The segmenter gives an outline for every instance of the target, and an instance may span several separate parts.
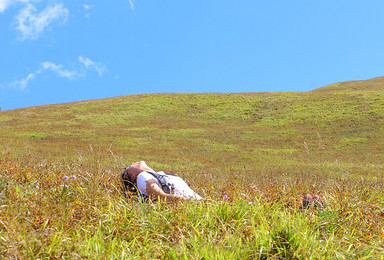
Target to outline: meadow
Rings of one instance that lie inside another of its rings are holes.
[[[381,78],[369,81],[340,83],[309,92],[204,94],[147,94],[25,108],[0,112],[0,257],[7,259],[299,259],[384,259],[384,85]],[[137,160],[144,160],[154,169],[177,174],[185,179],[191,187],[207,200],[172,203],[141,203],[135,198],[124,198],[119,177],[124,167]],[[321,195],[325,201],[324,209],[298,210],[305,193]]]

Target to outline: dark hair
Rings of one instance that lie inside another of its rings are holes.
[[[136,195],[140,192],[139,191],[135,183],[133,182],[132,181],[131,177],[128,173],[127,169],[129,168],[127,166],[124,171],[121,175],[121,178],[123,186],[123,190],[126,197],[131,197],[132,195]]]

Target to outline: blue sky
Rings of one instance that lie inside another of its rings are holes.
[[[142,93],[183,92],[255,92],[278,91],[306,91],[339,81],[365,79],[384,75],[384,1],[328,0],[316,1],[312,0],[272,1],[244,0],[204,0],[198,1],[160,0],[81,0],[71,1],[49,0],[0,0],[0,106],[3,110],[38,105],[58,103]]]

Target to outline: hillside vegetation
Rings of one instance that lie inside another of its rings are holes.
[[[314,92],[335,91],[378,91],[383,92],[384,90],[384,77],[376,77],[378,78],[374,78],[367,80],[359,80],[343,82],[336,83],[313,90]]]
[[[24,108],[0,112],[0,256],[8,258],[96,258],[100,259],[131,258],[209,259],[330,258],[384,257],[383,241],[384,237],[384,147],[384,95],[382,78],[367,81],[340,83],[305,93],[180,94],[158,94],[134,95],[98,100]],[[124,199],[118,177],[125,165],[144,159],[153,169],[179,174],[199,193],[209,201],[174,204],[141,204],[134,198]],[[313,209],[303,212],[298,209],[305,193],[319,193],[327,203],[323,211]]]

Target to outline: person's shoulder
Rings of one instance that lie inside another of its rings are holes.
[[[142,172],[138,175],[137,180],[140,180],[138,179],[142,180],[147,181],[151,179],[153,179],[157,180],[153,175],[148,172],[144,171],[145,172]]]

